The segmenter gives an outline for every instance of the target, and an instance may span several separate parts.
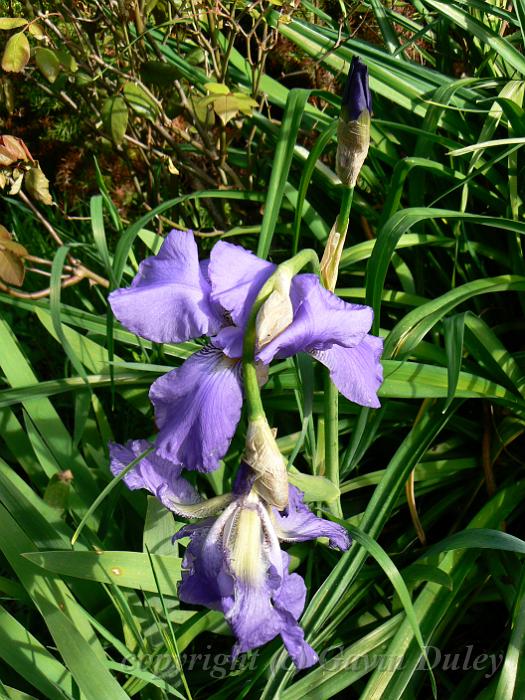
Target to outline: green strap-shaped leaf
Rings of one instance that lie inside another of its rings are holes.
[[[495,32],[490,30],[487,26],[453,3],[445,3],[434,0],[425,0],[425,3],[453,22],[459,27],[472,34],[496,51],[496,53],[523,75],[525,75],[525,59],[521,53],[509,42],[505,39],[501,37]]]
[[[157,588],[147,553],[119,551],[96,552],[76,551],[49,551],[47,552],[29,552],[23,556],[31,562],[44,569],[65,576],[69,576],[108,584],[113,583],[119,586],[157,593]],[[164,595],[175,596],[177,583],[181,576],[181,561],[177,556],[152,555],[160,589]]]
[[[263,220],[257,250],[257,255],[265,259],[268,255],[279,214],[286,184],[293,156],[297,135],[303,114],[310,92],[309,90],[298,89],[290,91],[288,95],[275,152],[268,189]]]
[[[34,687],[50,700],[64,700],[64,692],[73,692],[70,672],[18,621],[0,605],[0,658],[30,683]]]
[[[129,697],[111,674],[106,665],[95,654],[90,646],[78,631],[73,623],[58,607],[42,596],[37,596],[39,605],[44,612],[49,630],[61,655],[86,699],[91,700],[100,700],[106,698],[113,700],[129,700]]]

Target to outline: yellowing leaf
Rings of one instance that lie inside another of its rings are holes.
[[[33,22],[28,25],[28,31],[35,39],[39,40],[43,40],[46,36],[43,28],[38,22]]]
[[[42,74],[50,83],[54,83],[60,73],[61,67],[60,61],[59,59],[53,50],[43,47],[37,47],[35,50],[35,58],[36,64]]]
[[[128,123],[129,115],[127,106],[123,97],[119,96],[115,96],[106,99],[102,107],[101,113],[104,126],[106,130],[110,135],[114,142],[119,145],[123,142]]]
[[[5,283],[20,287],[22,285],[25,277],[25,267],[22,259],[9,251],[0,250],[0,277]]]
[[[171,174],[175,175],[179,175],[180,173],[170,157],[168,157],[168,170]]]
[[[18,242],[10,240],[0,240],[0,250],[4,249],[14,254],[19,257],[25,257],[29,254],[26,248]]]
[[[14,18],[4,17],[0,17],[0,30],[10,30],[24,26],[29,23],[23,18],[18,17]]]
[[[9,72],[22,72],[29,60],[30,56],[30,48],[28,40],[23,32],[18,32],[9,38],[6,44],[1,64],[3,70]]]
[[[229,88],[225,84],[212,82],[205,83],[205,88],[211,93],[217,95],[228,95],[230,92]]]
[[[31,196],[45,205],[50,205],[53,201],[49,191],[49,181],[38,165],[33,167],[26,173],[24,183],[26,189]]]
[[[11,195],[16,195],[20,191],[23,181],[23,172],[19,171],[20,170],[14,169],[12,179],[10,180],[11,186],[8,192]]]
[[[210,114],[209,105],[213,102],[214,96],[209,96],[198,99],[193,100],[192,103],[194,113],[197,118],[201,123],[205,123],[209,121],[208,118],[209,112]]]
[[[247,115],[251,114],[253,107],[257,104],[255,100],[242,93],[235,93],[228,95],[221,95],[215,98],[213,102],[214,111],[224,124],[236,116],[240,112]]]

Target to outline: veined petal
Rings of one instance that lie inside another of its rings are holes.
[[[239,511],[238,502],[233,502],[215,519],[209,519],[198,524],[190,524],[185,526],[174,536],[174,540],[187,536],[191,538],[182,563],[183,574],[181,583],[179,587],[179,596],[182,601],[191,604],[201,604],[224,613],[233,606],[234,582],[229,566],[228,556],[224,544],[225,531],[229,530]]]
[[[146,489],[162,502],[165,507],[173,510],[172,503],[177,502],[181,504],[194,504],[200,501],[200,497],[191,484],[185,479],[181,477],[181,468],[152,451],[138,463],[123,479],[130,490],[141,489]],[[149,448],[151,444],[146,440],[132,440],[123,445],[113,443],[109,444],[111,462],[110,466],[112,473],[116,476],[127,466]]]
[[[267,643],[276,636],[280,635],[290,656],[298,669],[306,668],[316,663],[318,658],[315,652],[304,640],[304,633],[297,621],[304,607],[306,589],[303,579],[297,574],[289,574],[287,570],[289,559],[288,554],[282,553],[282,561],[279,573],[270,565],[265,584],[257,586],[248,584],[240,580],[236,580],[234,606],[225,614],[237,639],[232,651],[233,657]]]
[[[224,602],[233,592],[233,581],[228,575],[225,568],[224,555],[220,541],[214,540],[213,545],[208,544],[207,555],[203,553],[203,548],[213,526],[213,519],[194,525],[188,525],[183,528],[175,535],[174,540],[187,536],[191,537],[182,562],[182,579],[180,583],[178,592],[180,600],[188,604],[201,605],[224,612]],[[212,545],[214,552],[209,552]]]
[[[290,556],[285,552],[281,550],[280,554],[282,561],[283,578],[281,587],[278,593],[275,597],[275,602],[290,612],[294,619],[298,620],[303,612],[306,599],[306,587],[303,579],[300,575],[295,573],[291,574],[288,571]]]
[[[304,608],[306,596],[306,586],[301,576],[295,573],[288,574],[289,555],[282,551],[284,574],[281,587],[274,599],[274,606],[281,616],[283,625],[280,633],[286,648],[296,667],[300,670],[314,665],[318,660],[318,656],[309,644],[304,640],[304,631],[297,622]]]
[[[230,314],[235,324],[241,327],[245,325],[251,308],[260,289],[273,272],[276,266],[259,258],[249,251],[241,247],[220,240],[211,250],[209,272],[212,289],[211,298],[219,303]]]
[[[244,333],[242,328],[233,325],[229,325],[221,329],[217,335],[213,337],[213,344],[224,352],[224,354],[233,359],[240,358],[242,357]]]
[[[304,640],[304,634],[297,621],[304,608],[306,589],[300,575],[288,573],[289,556],[280,550],[278,539],[268,507],[250,488],[246,467],[241,467],[234,491],[236,498],[215,521],[211,519],[197,525],[193,524],[183,527],[173,539],[189,536],[191,540],[182,563],[182,579],[179,589],[179,596],[182,601],[206,606],[223,612],[237,639],[232,651],[234,657],[264,644],[280,634],[297,668],[306,668],[317,661],[317,655]]]
[[[226,618],[230,625],[237,639],[232,651],[232,656],[235,657],[241,653],[249,651],[268,642],[281,633],[283,626],[283,618],[279,611],[275,609],[271,601],[272,591],[267,584],[256,586],[237,580],[235,588],[234,605],[226,614]]]
[[[221,326],[221,320],[209,298],[210,286],[206,276],[206,267],[199,264],[197,246],[192,232],[172,230],[163,243],[158,254],[141,262],[139,270],[130,287],[118,289],[110,294],[109,299],[114,314],[125,327],[140,336],[156,342],[181,342],[204,335],[213,335]]]
[[[313,356],[329,368],[331,379],[343,395],[351,401],[361,405],[376,408],[380,406],[377,392],[383,380],[383,372],[380,360],[383,347],[383,342],[381,338],[368,334],[357,347],[347,348],[335,345],[329,349],[311,352]]]
[[[298,670],[308,668],[316,664],[319,660],[315,650],[304,640],[304,632],[301,627],[286,610],[280,610],[285,623],[280,633],[287,651]]]
[[[295,354],[300,351],[325,350],[336,344],[345,347],[352,347],[359,344],[370,329],[374,317],[371,307],[346,303],[338,297],[322,287],[317,276],[310,274],[301,274],[292,279],[291,296],[294,312],[293,321],[287,328],[257,353],[258,359],[267,364],[275,357],[284,358]]]
[[[187,468],[205,472],[216,469],[227,450],[240,418],[242,403],[242,392],[240,374],[240,363],[229,359],[217,348],[208,346],[190,357],[178,368],[162,376],[153,383],[149,396],[155,408],[156,421],[160,431],[156,443],[158,452],[161,456]]]
[[[316,516],[303,502],[303,494],[295,486],[289,485],[289,503],[286,515],[273,508],[273,514],[277,535],[281,541],[299,542],[313,539],[319,537],[328,537],[330,547],[346,551],[350,545],[350,540],[345,529],[340,525]]]
[[[282,628],[282,617],[272,604],[272,598],[280,590],[283,578],[283,560],[276,535],[266,509],[257,497],[248,496],[240,499],[240,505],[238,516],[229,533],[230,544],[226,549],[235,585],[233,606],[226,612],[226,618],[230,624],[238,640],[233,649],[233,656],[264,644],[279,634]],[[254,560],[251,565],[245,562]]]

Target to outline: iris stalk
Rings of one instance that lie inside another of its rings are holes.
[[[339,447],[338,414],[339,391],[330,378],[330,369],[325,369],[325,378],[324,406],[325,428],[325,473],[327,478],[339,489]],[[338,260],[345,243],[354,191],[354,187],[343,187],[341,207],[336,222],[336,230],[341,236],[338,242]],[[338,517],[342,517],[342,511],[339,497],[328,505],[329,510]],[[334,277],[333,288],[329,290],[334,292],[337,275],[337,270]]]

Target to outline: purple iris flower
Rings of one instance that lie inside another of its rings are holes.
[[[265,503],[252,488],[255,475],[245,464],[241,466],[235,482],[233,493],[207,500],[200,500],[194,489],[179,476],[173,477],[173,466],[148,454],[124,479],[129,488],[145,488],[159,498],[166,507],[181,515],[205,518],[199,523],[186,525],[174,536],[174,540],[189,536],[190,540],[182,564],[182,578],[179,588],[179,600],[190,604],[201,605],[223,612],[237,640],[232,651],[234,657],[262,645],[280,635],[296,667],[302,669],[315,664],[319,657],[305,641],[304,633],[298,622],[305,605],[306,589],[302,576],[288,572],[289,555],[280,548],[279,541],[294,543],[322,537],[328,537],[330,547],[345,550],[351,545],[344,527],[315,516],[303,502],[303,493],[289,484],[289,504],[286,511],[281,512]],[[112,472],[116,474],[148,447],[147,441],[137,441],[124,446],[111,444]]]
[[[265,503],[252,489],[253,478],[248,467],[242,464],[234,489],[234,500],[215,518],[208,518],[200,523],[185,525],[173,538],[191,537],[182,565],[183,572],[179,590],[180,600],[190,604],[202,605],[223,612],[237,640],[232,651],[233,657],[263,645],[279,634],[297,669],[307,668],[319,661],[316,653],[306,642],[298,620],[304,608],[306,589],[303,579],[297,573],[288,573],[289,555],[281,550],[279,541],[300,542],[326,536],[331,547],[346,550],[351,544],[345,529],[339,525],[315,516],[303,502],[303,494],[293,486],[289,485],[289,504],[285,515]]]
[[[150,391],[159,433],[156,440],[156,449],[160,457],[187,468],[208,471],[216,469],[228,448],[240,418],[242,403],[241,355],[243,334],[251,308],[262,286],[276,269],[275,265],[261,259],[239,246],[220,241],[213,247],[209,260],[199,262],[197,246],[192,233],[174,230],[167,236],[158,254],[143,261],[130,287],[113,291],[109,298],[114,314],[121,323],[136,334],[156,342],[182,342],[205,335],[211,336],[211,344],[193,354],[180,367],[155,380]],[[368,307],[346,303],[323,288],[315,275],[301,274],[293,278],[290,293],[294,313],[292,323],[276,337],[257,349],[256,359],[267,366],[273,358],[286,358],[300,351],[308,352],[329,368],[333,381],[345,397],[363,406],[379,407],[377,391],[382,381],[382,370],[379,360],[382,350],[382,340],[369,334],[373,311]]]

